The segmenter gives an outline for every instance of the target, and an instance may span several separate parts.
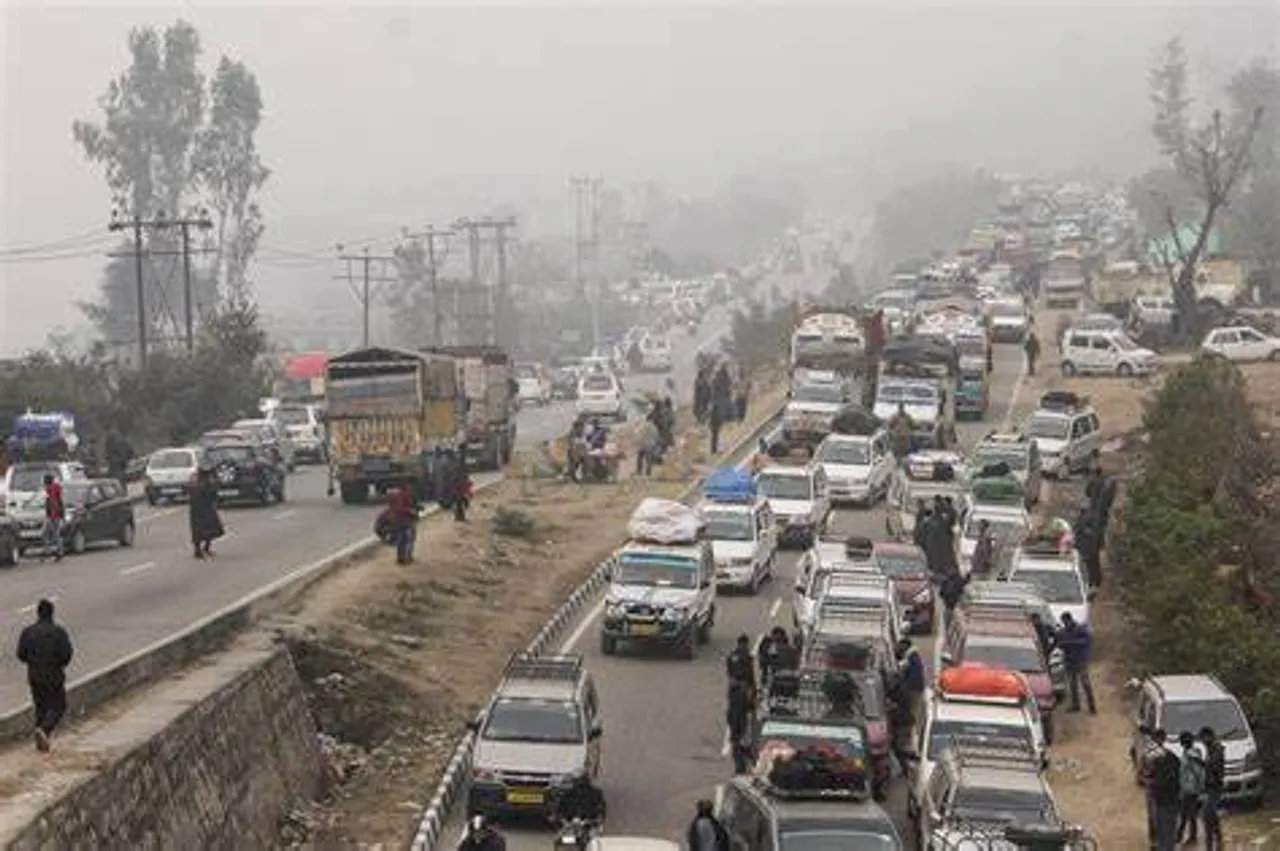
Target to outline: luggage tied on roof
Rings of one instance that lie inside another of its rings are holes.
[[[642,500],[633,513],[628,524],[628,534],[631,540],[661,544],[684,544],[697,542],[704,524],[693,509],[677,501],[650,497]]]

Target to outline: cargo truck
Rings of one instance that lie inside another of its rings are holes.
[[[515,378],[513,361],[507,352],[493,346],[453,346],[425,349],[426,353],[449,357],[456,362],[457,381],[462,399],[462,415],[467,460],[471,469],[498,469],[510,462],[517,437],[516,419],[518,388]]]
[[[354,350],[331,358],[326,366],[325,390],[330,496],[336,483],[344,504],[365,503],[371,492],[384,493],[396,486],[409,485],[422,501],[435,498],[433,468],[437,449],[452,447],[462,422],[457,363],[448,355],[379,347]]]

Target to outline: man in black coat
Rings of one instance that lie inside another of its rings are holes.
[[[1073,537],[1074,545],[1085,569],[1086,578],[1090,589],[1098,589],[1102,583],[1101,553],[1102,549],[1102,534],[1092,508],[1086,507],[1081,509],[1073,529]]]
[[[26,665],[36,724],[34,735],[37,748],[44,753],[50,749],[50,736],[66,712],[65,669],[72,660],[73,650],[67,630],[54,622],[54,605],[50,600],[42,599],[37,603],[37,620],[21,632],[16,652],[17,660]]]

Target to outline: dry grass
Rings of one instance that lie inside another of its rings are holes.
[[[417,564],[399,567],[391,554],[348,570],[321,585],[297,612],[282,621],[279,627],[293,646],[321,730],[373,750],[367,765],[329,799],[309,841],[317,848],[404,842],[431,795],[465,723],[482,705],[511,653],[521,649],[569,593],[614,549],[632,509],[642,496],[675,497],[705,471],[705,440],[694,430],[685,430],[685,448],[669,466],[681,473],[644,480],[626,477],[620,483],[583,485],[550,481],[508,480],[479,495],[467,524],[437,515],[420,526]],[[499,505],[518,510],[534,521],[534,533],[523,538],[492,535],[490,521]],[[781,401],[779,391],[765,391],[752,405],[756,417]],[[729,445],[751,425],[726,428],[724,445]]]

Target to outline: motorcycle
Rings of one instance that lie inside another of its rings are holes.
[[[593,839],[598,838],[602,825],[598,820],[587,820],[580,818],[574,818],[561,825],[553,844],[553,849],[563,849],[570,848],[579,851],[587,851]]]

